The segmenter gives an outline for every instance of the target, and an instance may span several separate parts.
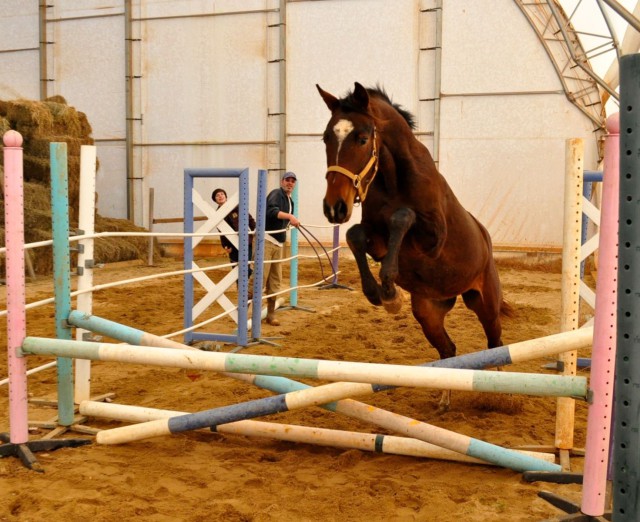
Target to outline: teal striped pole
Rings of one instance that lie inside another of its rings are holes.
[[[69,210],[67,158],[67,143],[50,143],[52,232],[53,238],[53,260],[55,303],[55,324],[56,336],[61,340],[71,340],[72,332],[65,324],[71,310],[69,219]],[[57,361],[58,407],[58,423],[63,426],[70,426],[74,420],[73,356],[59,357]]]
[[[296,288],[298,285],[298,274],[299,262],[298,258],[299,248],[299,233],[297,228],[293,227],[291,231],[291,256],[292,258],[290,264],[290,287],[294,289],[290,293],[290,306],[294,309],[298,303],[298,289]],[[297,182],[293,191],[292,198],[294,206],[294,216],[298,217],[299,213],[298,200],[298,186]]]
[[[512,372],[444,368],[432,366],[411,366],[309,359],[242,354],[186,351],[182,349],[149,347],[132,345],[117,345],[106,343],[27,337],[22,344],[23,353],[104,361],[121,362],[235,373],[247,373],[265,375],[290,375],[324,380],[397,386],[424,387],[447,390],[513,393],[540,396],[566,396],[585,399],[587,395],[587,377],[576,376],[541,375]]]

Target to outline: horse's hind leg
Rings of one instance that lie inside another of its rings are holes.
[[[476,314],[484,330],[487,340],[488,349],[504,345],[501,338],[502,330],[500,311],[502,302],[502,294],[497,272],[494,266],[489,266],[486,271],[483,282],[482,291],[472,290],[466,292],[462,295],[465,305]]]
[[[414,316],[421,326],[426,338],[437,350],[442,360],[456,355],[456,346],[451,339],[446,331],[444,324],[445,316],[453,307],[456,301],[456,297],[442,301],[436,301],[412,294],[411,298],[412,310]],[[444,390],[438,408],[441,412],[449,409],[450,401],[450,390]]]
[[[382,262],[382,266],[380,271],[381,289],[381,299],[386,311],[391,313],[395,313],[399,312],[402,306],[402,294],[396,290],[395,283],[399,272],[398,263],[398,258],[401,245],[406,234],[416,220],[416,216],[414,211],[408,208],[400,208],[392,214],[389,224],[389,228],[390,234],[387,247],[387,252]]]
[[[364,226],[357,224],[348,229],[346,236],[347,242],[354,256],[361,278],[361,284],[364,295],[373,305],[380,306],[382,303],[380,296],[380,286],[377,282],[372,273],[369,266],[366,255],[367,243],[367,238]]]

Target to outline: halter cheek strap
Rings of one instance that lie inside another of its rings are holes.
[[[377,134],[376,128],[374,126],[373,139],[373,146],[370,159],[365,166],[357,175],[347,169],[337,165],[331,166],[327,169],[327,175],[331,172],[337,172],[351,179],[357,192],[355,203],[360,203],[365,200],[368,190],[372,183],[378,171]],[[367,175],[371,170],[371,174],[367,180]]]

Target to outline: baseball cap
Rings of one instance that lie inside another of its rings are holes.
[[[284,180],[288,178],[292,178],[297,181],[297,177],[295,173],[290,171],[289,171],[287,172],[286,172],[282,175],[281,180]]]

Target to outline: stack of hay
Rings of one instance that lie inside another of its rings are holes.
[[[77,228],[80,170],[80,146],[93,144],[92,129],[85,114],[68,105],[62,96],[53,96],[43,102],[27,100],[0,101],[0,137],[9,129],[17,130],[23,137],[24,159],[24,186],[25,242],[29,243],[51,239],[50,170],[50,142],[67,142],[67,155],[69,186],[69,215],[72,228]],[[108,238],[96,240],[94,256],[96,263],[103,263],[146,258],[148,250],[148,238]],[[104,218],[96,214],[96,231],[146,231],[127,220]],[[52,269],[52,248],[40,248],[33,251],[33,267],[37,273],[50,273]],[[4,200],[3,187],[0,187],[1,194],[0,207],[0,241],[4,246]],[[4,272],[4,256],[0,260],[0,266]],[[0,153],[0,166],[3,162],[3,154]]]

